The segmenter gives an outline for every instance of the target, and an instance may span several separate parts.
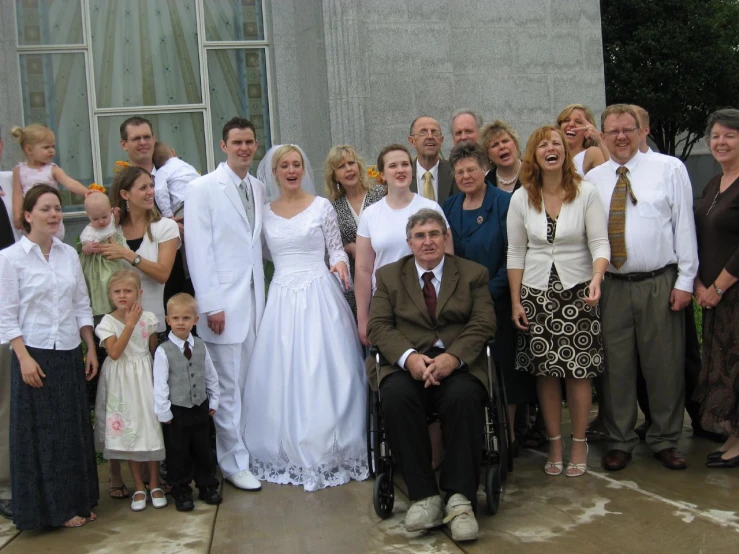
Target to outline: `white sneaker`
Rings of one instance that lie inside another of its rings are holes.
[[[248,470],[243,470],[226,478],[233,486],[239,489],[250,491],[256,491],[261,490],[262,486],[259,480],[255,478],[253,474]]]
[[[443,523],[443,503],[440,496],[436,495],[412,503],[406,515],[405,524],[407,532],[414,532],[441,526]]]
[[[449,524],[452,534],[452,539],[457,542],[475,540],[478,538],[479,530],[478,524],[475,518],[471,503],[462,494],[456,493],[450,498],[445,509],[446,516],[442,522]]]

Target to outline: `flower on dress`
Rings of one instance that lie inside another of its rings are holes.
[[[150,335],[145,331],[143,332],[142,333],[142,338],[144,339],[148,339],[146,338]]]
[[[117,413],[113,413],[108,416],[106,423],[107,428],[109,436],[110,435],[118,437],[123,436],[126,428],[126,423],[124,418],[121,414]]]

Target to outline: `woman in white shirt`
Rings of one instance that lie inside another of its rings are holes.
[[[604,371],[604,361],[598,304],[602,281],[610,259],[610,250],[605,212],[595,187],[577,175],[563,131],[545,125],[531,135],[525,152],[522,173],[523,187],[513,194],[508,214],[508,274],[511,293],[513,321],[520,332],[515,368],[536,375],[539,400],[550,441],[549,456],[543,471],[553,476],[563,473],[563,443],[560,430],[561,408],[561,379],[565,379],[572,426],[573,443],[566,476],[577,477],[586,473],[587,447],[585,435],[591,402],[591,379]]]
[[[11,364],[11,386],[10,449],[15,525],[21,530],[49,527],[79,527],[97,518],[91,510],[98,502],[99,488],[91,424],[85,384],[97,374],[98,366],[93,335],[93,317],[77,252],[54,237],[62,222],[61,196],[56,189],[47,185],[35,185],[23,199],[23,227],[27,234],[17,243],[0,252],[0,287],[3,297],[0,307],[0,342],[10,342],[14,353]],[[80,336],[87,345],[86,364],[80,346]]]
[[[383,148],[378,157],[377,167],[382,179],[387,185],[387,196],[364,210],[359,220],[356,242],[356,275],[355,289],[359,335],[363,344],[368,345],[366,334],[369,312],[370,301],[375,288],[375,271],[386,264],[394,262],[411,253],[406,237],[405,230],[409,217],[424,207],[434,209],[444,216],[442,209],[438,204],[409,190],[412,180],[412,163],[410,153],[404,145],[393,144]],[[448,234],[446,248],[448,253],[453,253],[453,246]]]
[[[121,171],[116,177],[113,183],[113,202],[120,212],[120,228],[126,240],[128,248],[114,244],[100,245],[100,250],[108,260],[123,259],[136,268],[141,273],[143,293],[141,303],[144,310],[154,313],[159,321],[158,333],[163,333],[166,329],[163,298],[165,284],[171,273],[177,251],[180,246],[179,230],[177,224],[169,218],[163,218],[155,206],[155,191],[152,176],[144,169],[134,166],[129,166]]]
[[[164,293],[165,283],[171,274],[180,240],[179,230],[176,222],[168,218],[163,218],[155,206],[155,191],[153,177],[145,170],[136,166],[129,166],[122,170],[116,177],[113,183],[113,202],[119,212],[119,227],[127,243],[127,248],[114,243],[99,245],[99,251],[109,260],[124,259],[141,273],[142,291],[141,304],[144,310],[153,313],[159,322],[156,332],[162,335],[166,329],[164,306]],[[129,494],[123,481],[118,460],[109,460],[110,485],[109,496],[118,499],[128,498]]]
[[[564,108],[557,117],[556,124],[563,131],[570,149],[575,168],[578,174],[583,177],[592,169],[608,160],[610,156],[605,142],[597,128],[593,113],[588,107],[581,104],[571,104]]]

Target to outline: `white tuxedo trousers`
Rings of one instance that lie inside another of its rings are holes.
[[[256,329],[255,294],[252,285],[252,307],[247,337],[242,343],[232,344],[218,344],[205,342],[218,375],[220,392],[219,406],[214,416],[216,431],[216,444],[217,460],[223,474],[226,478],[249,468],[249,454],[244,442],[241,432],[243,390],[255,342]],[[244,325],[243,321],[230,321],[226,319],[225,325]]]

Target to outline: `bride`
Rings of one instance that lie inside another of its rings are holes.
[[[352,480],[368,478],[365,432],[366,387],[361,347],[351,311],[341,288],[349,286],[348,258],[343,249],[335,212],[328,200],[310,194],[301,186],[305,173],[305,157],[296,145],[284,145],[270,149],[261,165],[272,169],[263,178],[268,189],[279,188],[279,194],[264,209],[263,236],[273,259],[275,269],[244,389],[244,439],[250,454],[251,470],[256,477],[273,483],[301,485],[308,491],[344,484]],[[328,250],[330,271],[324,262]]]

